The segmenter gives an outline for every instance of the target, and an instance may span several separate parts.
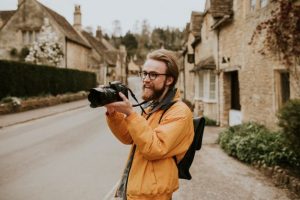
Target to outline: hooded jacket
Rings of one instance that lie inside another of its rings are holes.
[[[160,109],[151,114],[150,116],[133,113],[125,118],[124,114],[116,112],[106,117],[110,128],[114,135],[123,143],[132,145],[131,151],[131,155],[129,159],[131,164],[127,183],[126,194],[128,200],[148,200],[152,199],[161,200],[170,200],[173,192],[177,190],[179,186],[178,171],[174,158],[175,155],[178,163],[181,160],[192,142],[194,136],[192,114],[190,110],[186,104],[179,100],[179,92],[177,91],[173,100],[176,101],[164,114],[159,124],[159,120],[165,110]]]

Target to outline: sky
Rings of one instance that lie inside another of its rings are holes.
[[[140,27],[141,22],[146,19],[148,22],[151,28],[160,27],[171,27],[183,29],[190,20],[191,12],[194,11],[203,11],[205,0],[104,0],[40,0],[38,1],[65,17],[72,25],[73,21],[74,5],[81,5],[82,23],[83,28],[90,26],[94,32],[99,25],[103,31],[109,34],[111,34],[114,28],[113,23],[116,19],[120,21],[121,29],[123,36],[127,31],[136,32],[140,30],[135,27]],[[17,7],[17,0],[0,0],[0,10],[15,10]]]

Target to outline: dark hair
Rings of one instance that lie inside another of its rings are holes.
[[[156,50],[149,53],[147,57],[149,59],[151,59],[163,62],[166,64],[167,68],[166,73],[174,79],[172,85],[171,83],[170,87],[176,86],[175,85],[177,82],[179,74],[179,71],[177,62],[177,58],[174,52],[164,49],[158,49],[160,50]]]

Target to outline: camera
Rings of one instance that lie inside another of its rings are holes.
[[[122,99],[119,95],[118,93],[121,92],[128,98],[128,90],[127,86],[123,85],[121,82],[117,81],[112,81],[114,82],[109,82],[109,85],[107,86],[103,86],[96,88],[94,88],[90,89],[90,92],[88,96],[88,100],[90,101],[90,107],[94,108],[103,106],[110,103],[118,101],[122,101]]]

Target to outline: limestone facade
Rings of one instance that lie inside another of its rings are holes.
[[[14,11],[10,17],[3,20],[0,30],[0,59],[17,60],[16,56],[12,55],[11,51],[21,52],[24,47],[30,48],[31,44],[36,41],[43,24],[46,18],[53,30],[57,34],[64,53],[64,60],[57,66],[68,68],[74,68],[84,70],[88,68],[87,56],[91,49],[91,47],[83,40],[66,20],[66,19],[54,11],[46,7],[35,0],[24,0],[19,2],[18,9]]]
[[[262,34],[255,45],[248,45],[257,25],[267,19],[271,16],[271,11],[277,6],[276,2],[263,0],[234,0],[228,1],[206,0],[206,7],[203,17],[200,40],[194,49],[195,53],[195,65],[193,69],[195,73],[195,94],[194,98],[195,110],[196,115],[204,115],[216,120],[221,126],[225,126],[239,124],[245,122],[254,121],[265,125],[270,128],[276,128],[276,113],[286,100],[300,97],[299,81],[295,79],[300,76],[299,69],[297,76],[292,72],[287,70],[287,67],[280,61],[276,55],[260,55],[259,50],[264,47],[262,42],[264,38]],[[212,97],[212,85],[215,91],[215,98],[213,99],[204,97]],[[213,77],[214,82],[210,80]]]

